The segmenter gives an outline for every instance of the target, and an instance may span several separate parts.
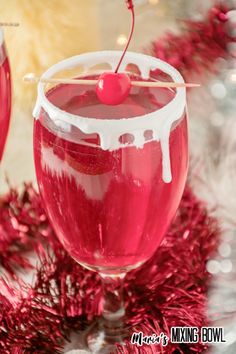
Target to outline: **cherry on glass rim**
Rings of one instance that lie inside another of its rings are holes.
[[[130,78],[127,74],[123,73],[116,73],[111,72],[107,73],[103,73],[99,78],[98,82],[96,86],[96,92],[98,97],[101,102],[107,105],[116,105],[120,104],[128,97],[131,87],[131,82]]]
[[[130,34],[126,45],[121,56],[114,73],[106,72],[99,77],[98,82],[96,88],[96,92],[99,99],[102,103],[109,105],[118,105],[122,103],[128,97],[131,87],[131,81],[128,75],[124,73],[118,73],[121,64],[126,53],[133,35],[135,22],[134,6],[132,0],[126,0],[126,4],[129,11],[130,10],[132,18]]]

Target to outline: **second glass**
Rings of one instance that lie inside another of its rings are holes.
[[[11,86],[10,67],[8,58],[5,46],[4,37],[4,33],[0,27],[0,162],[2,158],[7,137],[9,127],[11,110]]]

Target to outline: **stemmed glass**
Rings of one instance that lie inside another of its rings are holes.
[[[4,41],[4,35],[2,30],[0,27],[0,104],[0,161],[1,161],[4,149],[8,131],[10,119],[11,107],[11,87],[10,72],[10,68]]]
[[[88,344],[90,348],[100,337],[102,351],[109,350],[114,343],[121,342],[126,334],[122,325],[125,314],[122,293],[122,283],[127,272],[140,266],[152,256],[159,245],[177,210],[185,184],[188,164],[188,144],[185,88],[170,89],[162,88],[132,87],[129,97],[119,106],[107,106],[98,101],[94,86],[62,84],[53,87],[46,91],[45,83],[38,83],[38,96],[34,112],[34,156],[38,184],[48,217],[61,243],[72,257],[83,266],[99,273],[103,282],[104,294],[103,316],[98,326],[88,334]],[[84,54],[67,59],[55,65],[43,74],[42,78],[46,79],[65,74],[94,80],[103,70],[113,70],[122,53],[111,51]],[[128,52],[122,64],[121,71],[127,72],[133,80],[147,80],[154,81],[159,78],[177,82],[183,82],[181,75],[172,67],[163,61],[141,54]]]

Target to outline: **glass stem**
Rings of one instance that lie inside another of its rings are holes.
[[[122,318],[124,317],[125,313],[123,294],[123,288],[125,273],[121,273],[116,275],[109,275],[100,273],[102,281],[103,287],[103,311],[102,316],[104,320],[104,324],[105,324],[109,327],[118,327],[122,325]]]
[[[123,296],[123,283],[126,273],[120,273],[115,275],[109,274],[99,273],[102,280],[103,288],[103,310],[102,315],[99,319],[95,326],[88,334],[87,339],[87,343],[92,353],[100,353],[107,354],[116,351],[115,343],[124,344],[124,339],[129,337],[129,333],[128,329],[125,325],[124,320],[125,310]]]

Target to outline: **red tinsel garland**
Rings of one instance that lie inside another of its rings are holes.
[[[230,29],[227,25],[229,8],[222,3],[219,4],[212,7],[209,11],[205,19],[198,21],[186,20],[182,22],[183,26],[181,34],[176,34],[168,32],[163,37],[152,43],[150,50],[152,55],[165,61],[172,65],[184,75],[185,79],[194,74],[194,76],[214,71],[214,61],[220,57],[224,58],[228,56],[228,44],[236,41],[230,34]]]
[[[48,223],[42,208],[39,196],[31,186],[26,186],[24,192],[21,196],[12,190],[1,202],[0,215],[0,238],[1,252],[0,263],[14,280],[14,284],[1,278],[0,297],[0,354],[22,353],[59,353],[64,341],[71,331],[85,328],[90,321],[100,313],[101,285],[97,275],[84,269],[73,261],[59,245],[57,239]],[[141,330],[146,334],[163,331],[168,335],[171,325],[204,327],[207,323],[205,308],[209,276],[204,266],[218,243],[218,230],[215,220],[209,218],[203,206],[194,196],[190,190],[186,188],[176,220],[161,246],[153,258],[139,269],[128,274],[125,285],[127,318],[129,324],[134,324],[137,331]],[[37,249],[40,255],[40,261],[36,271],[34,287],[29,286],[18,280],[15,274],[15,266],[26,268],[30,265],[27,260],[28,250]],[[167,348],[163,349],[163,353],[200,353],[206,348],[200,343],[195,344],[170,344]],[[117,346],[117,353],[129,354],[145,352],[128,343],[125,347]],[[157,346],[145,347],[146,353],[157,353]]]

